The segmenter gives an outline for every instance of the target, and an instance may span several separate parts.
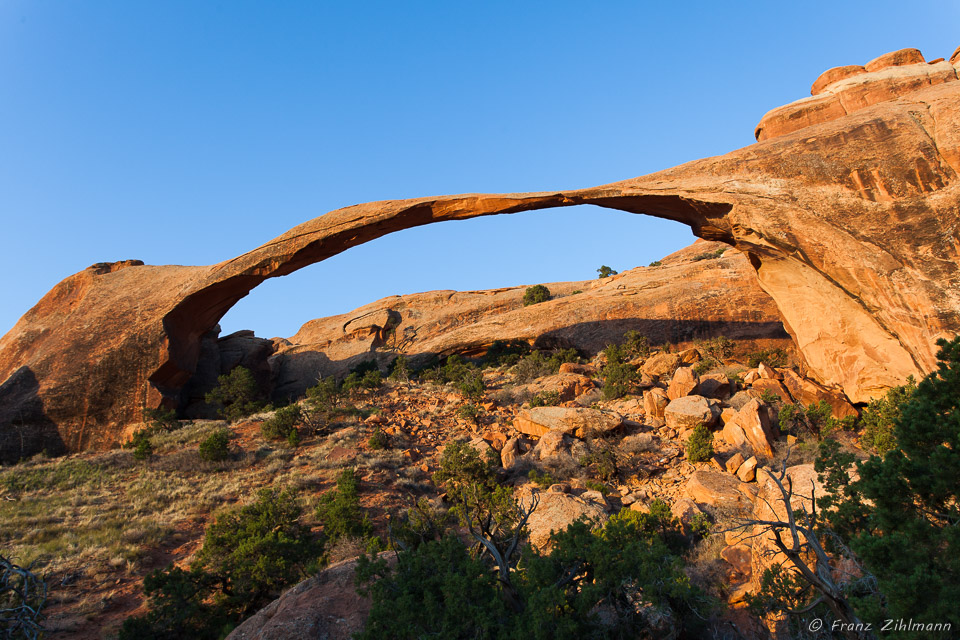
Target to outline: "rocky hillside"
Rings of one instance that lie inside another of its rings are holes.
[[[525,286],[473,292],[438,291],[385,298],[345,314],[309,321],[291,338],[259,339],[249,331],[220,338],[212,334],[203,341],[197,375],[186,385],[182,404],[188,417],[209,416],[209,407],[202,405],[203,395],[215,386],[218,376],[241,364],[254,371],[276,400],[300,396],[322,376],[342,377],[363,362],[373,361],[385,372],[398,353],[403,353],[414,368],[455,353],[466,356],[482,355],[493,342],[519,340],[539,349],[572,348],[592,356],[611,343],[619,342],[627,331],[636,330],[654,343],[688,347],[693,341],[725,336],[737,342],[744,351],[771,348],[794,349],[773,302],[757,285],[745,256],[724,244],[700,241],[663,259],[656,266],[640,267],[603,279],[547,284],[552,299],[539,304],[524,306]]]

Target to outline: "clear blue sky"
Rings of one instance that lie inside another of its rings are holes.
[[[929,59],[949,55],[960,42],[958,2],[518,2],[264,2],[1,0],[0,14],[0,335],[59,280],[96,262],[136,258],[151,264],[209,264],[235,256],[325,211],[364,201],[466,192],[509,192],[584,187],[631,177],[750,144],[755,123],[769,109],[808,95],[810,83],[827,67],[861,63],[890,50],[918,46]],[[395,234],[257,288],[223,319],[224,332],[251,327],[261,336],[290,336],[306,320],[345,311],[386,295],[437,289],[469,289],[591,278],[602,263],[621,270],[648,263],[692,241],[689,231],[677,224],[589,207],[432,225]]]

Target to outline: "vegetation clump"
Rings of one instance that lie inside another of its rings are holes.
[[[617,275],[619,272],[606,265],[602,265],[597,271],[598,275],[598,279],[602,279],[613,275]]]
[[[860,438],[861,446],[882,456],[896,448],[895,425],[902,415],[902,408],[911,398],[916,389],[916,383],[911,375],[906,384],[889,389],[885,397],[872,400],[862,412],[860,422],[863,429]]]
[[[579,355],[575,349],[563,349],[552,352],[542,351],[536,351],[527,356],[520,359],[511,371],[517,382],[526,382],[541,377],[557,373],[563,363],[568,362],[576,363],[580,361]]]
[[[606,363],[601,372],[601,376],[603,380],[602,393],[605,400],[620,398],[632,392],[634,385],[639,378],[638,369],[626,362],[628,355],[623,347],[611,344],[604,349],[604,354],[606,358]]]
[[[534,285],[526,289],[523,298],[523,305],[527,306],[543,302],[549,300],[551,295],[549,289],[543,285]]]
[[[218,405],[222,408],[219,412],[222,417],[230,421],[236,421],[259,411],[265,406],[262,397],[262,393],[251,371],[244,367],[236,367],[230,373],[219,376],[217,387],[205,395],[205,399],[207,403]]]
[[[700,422],[693,430],[686,443],[686,451],[687,457],[690,462],[703,462],[709,460],[714,454],[714,433],[705,425]]]
[[[354,470],[349,468],[343,470],[337,477],[336,488],[322,495],[316,508],[316,516],[323,528],[324,534],[329,541],[335,541],[345,538],[353,538],[371,542],[376,546],[373,535],[373,526],[368,515],[361,508],[359,498],[359,478]]]
[[[749,368],[756,368],[762,363],[770,367],[779,368],[786,367],[790,358],[783,348],[778,347],[770,349],[763,349],[746,355]]]
[[[230,432],[226,429],[217,429],[201,441],[198,449],[198,453],[201,458],[208,461],[215,462],[226,460],[230,457],[229,443],[230,437]]]
[[[261,424],[261,433],[265,438],[273,440],[286,440],[295,444],[299,442],[298,424],[303,420],[303,414],[298,404],[292,404],[278,410]]]
[[[265,488],[258,493],[255,502],[222,512],[207,530],[202,548],[189,570],[173,566],[152,572],[143,583],[148,602],[148,613],[129,618],[124,622],[119,635],[120,640],[192,638],[216,640],[223,637],[242,620],[275,598],[284,587],[304,577],[310,569],[316,567],[323,546],[311,536],[308,528],[300,523],[301,511],[296,495],[290,490],[279,491]]]

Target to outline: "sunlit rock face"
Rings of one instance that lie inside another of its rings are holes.
[[[758,143],[722,156],[700,160],[646,176],[589,189],[505,195],[475,194],[368,203],[334,211],[309,221],[241,256],[209,267],[149,266],[133,261],[96,265],[57,284],[0,342],[0,455],[10,456],[42,449],[77,449],[114,445],[124,425],[139,419],[144,408],[176,403],[199,363],[202,340],[232,305],[267,278],[284,275],[387,233],[434,222],[589,203],[683,222],[702,238],[732,244],[749,258],[760,287],[772,297],[811,374],[822,383],[839,385],[854,402],[862,402],[905,380],[934,368],[935,339],[960,331],[960,200],[956,177],[960,164],[960,84],[957,80],[958,57],[928,65],[914,53],[895,52],[852,71],[836,72],[815,84],[813,100],[824,98],[833,106],[794,103],[789,114],[770,112],[758,126]]]

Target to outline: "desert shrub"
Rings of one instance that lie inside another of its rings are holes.
[[[533,467],[528,473],[528,478],[537,485],[542,488],[547,488],[554,484],[555,484],[555,479],[549,472],[543,472]]]
[[[297,425],[301,422],[303,415],[299,405],[293,404],[278,410],[269,418],[261,424],[261,433],[266,438],[274,440],[290,439],[290,435],[297,432]]]
[[[373,527],[369,517],[360,506],[359,497],[359,478],[354,470],[344,469],[337,477],[336,488],[321,495],[316,510],[316,515],[328,540],[334,541],[344,538],[359,538],[370,541],[373,537]]]
[[[618,465],[615,451],[612,447],[600,445],[596,447],[581,458],[579,462],[582,467],[586,467],[597,477],[605,481],[609,481],[615,477],[618,471]]]
[[[142,429],[133,433],[132,439],[129,445],[134,449],[133,457],[138,460],[147,460],[153,455],[154,449],[150,440],[151,434],[150,430],[146,429]]]
[[[482,460],[478,451],[467,443],[453,439],[445,447],[441,455],[438,469],[433,476],[434,482],[440,486],[447,486],[451,493],[472,485],[493,486],[495,483],[494,460]]]
[[[703,462],[709,460],[714,453],[713,443],[714,435],[707,426],[701,423],[694,428],[686,443],[686,452],[688,460],[692,462]]]
[[[722,248],[712,252],[707,252],[699,254],[690,259],[692,261],[700,261],[719,258],[726,252],[726,248]]]
[[[916,383],[911,376],[906,385],[891,388],[883,398],[872,400],[864,409],[861,415],[861,423],[863,431],[860,437],[860,444],[865,448],[873,451],[882,456],[896,447],[896,440],[894,434],[895,425],[902,415],[902,408],[911,398],[916,388]]]
[[[378,426],[374,430],[367,442],[368,447],[373,450],[379,450],[388,449],[390,442],[389,437],[385,431]]]
[[[202,459],[215,462],[225,460],[230,456],[229,446],[230,432],[226,429],[218,429],[202,440],[199,444],[198,453]]]
[[[473,370],[456,383],[456,387],[461,394],[468,399],[477,402],[483,398],[485,387],[482,374],[479,370]]]
[[[758,367],[762,363],[772,367],[781,368],[787,366],[789,357],[786,351],[782,348],[765,349],[750,353],[746,355],[748,366],[752,368]]]
[[[247,368],[238,366],[229,373],[218,377],[218,386],[206,395],[205,399],[207,403],[221,405],[220,416],[230,421],[235,421],[261,410],[265,404],[262,399],[262,393],[252,373]]]
[[[601,530],[582,520],[553,535],[550,554],[543,555],[527,550],[523,563],[498,574],[492,571],[488,555],[471,554],[468,546],[451,534],[400,553],[395,568],[389,568],[384,560],[362,557],[358,565],[358,585],[372,600],[372,607],[365,631],[358,638],[422,638],[426,637],[552,640],[556,638],[622,638],[657,637],[648,615],[652,610],[671,621],[683,637],[698,637],[715,604],[692,584],[684,573],[682,559],[667,545],[647,515],[613,517]],[[610,613],[601,619],[600,609]]]
[[[561,365],[566,362],[579,362],[579,355],[575,349],[563,349],[552,352],[536,351],[518,361],[512,372],[517,382],[527,382],[540,377],[557,373]]]
[[[513,366],[524,356],[530,353],[530,347],[527,342],[520,340],[496,340],[488,348],[483,358],[484,366]]]
[[[308,528],[300,524],[301,509],[294,493],[266,488],[258,493],[255,502],[221,512],[207,530],[202,549],[188,571],[173,566],[152,572],[143,582],[149,610],[145,615],[128,618],[120,631],[119,640],[197,638],[203,640],[221,638],[245,617],[274,599],[284,587],[302,578],[316,563],[323,547],[312,538]]]
[[[602,265],[597,271],[598,275],[598,279],[602,279],[610,276],[618,274],[618,272],[610,267],[606,265]]]
[[[161,408],[148,409],[144,412],[144,416],[148,421],[154,433],[169,432],[179,428],[180,424],[175,410]]]
[[[411,372],[410,373],[409,363],[405,355],[400,354],[393,361],[389,375],[389,379],[401,382],[409,381]]]
[[[306,390],[306,396],[309,403],[316,408],[325,409],[333,408],[339,404],[341,399],[341,393],[340,388],[335,378],[331,376],[326,378],[320,378],[315,385]]]
[[[560,395],[558,391],[545,391],[535,395],[530,401],[529,403],[531,407],[555,406],[560,403]]]
[[[639,376],[636,368],[626,362],[627,355],[622,346],[610,344],[603,350],[606,357],[606,363],[601,372],[601,376],[603,380],[602,392],[604,399],[614,399],[622,397],[630,393]]]
[[[623,335],[622,349],[625,356],[630,358],[637,357],[647,357],[650,353],[650,346],[648,337],[641,334],[634,330],[629,330]]]
[[[459,409],[457,413],[460,418],[471,421],[476,424],[479,423],[481,412],[480,408],[475,404],[470,403],[462,405]]]
[[[832,417],[832,408],[825,400],[807,406],[786,404],[782,405],[778,413],[778,420],[781,431],[799,437],[828,437],[838,429],[850,429],[853,425],[856,418],[850,417],[839,420]]]
[[[523,298],[523,305],[526,306],[543,302],[549,300],[551,295],[549,289],[543,285],[534,285],[526,289]]]
[[[648,266],[651,267],[657,267],[662,265],[662,261],[659,260],[651,262]]]

